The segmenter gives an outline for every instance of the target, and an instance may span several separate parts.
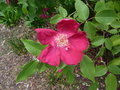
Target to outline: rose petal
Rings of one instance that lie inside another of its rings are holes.
[[[60,54],[58,49],[51,46],[49,46],[47,47],[43,50],[41,54],[38,58],[38,59],[44,63],[46,63],[50,65],[57,66],[60,64]]]
[[[53,41],[54,36],[58,33],[57,32],[51,29],[47,29],[39,28],[34,30],[37,32],[37,37],[40,42],[45,45],[48,44],[52,44],[54,40]]]
[[[57,26],[58,32],[63,33],[69,34],[70,36],[78,32],[79,25],[80,24],[75,21],[76,20],[70,19],[63,19],[57,23]]]
[[[69,49],[63,48],[59,49],[61,50],[61,59],[65,64],[70,65],[76,65],[81,61],[84,54],[80,51],[75,49],[75,48],[71,46],[72,47],[67,48]]]
[[[81,31],[76,34],[70,37],[69,40],[70,44],[76,48],[78,50],[83,51],[87,49],[89,45],[88,38],[86,37],[86,33],[82,31]]]

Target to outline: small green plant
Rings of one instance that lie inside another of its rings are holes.
[[[16,9],[12,7],[7,7],[5,10],[0,12],[0,22],[1,24],[5,24],[7,26],[12,26],[16,25],[19,21],[20,20],[20,16],[17,10],[18,9]]]

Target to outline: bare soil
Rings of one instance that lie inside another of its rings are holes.
[[[19,56],[20,55],[15,54],[11,49],[7,42],[8,37],[10,37],[11,33],[11,31],[13,35],[18,36],[22,35],[24,33],[29,31],[29,29],[23,25],[20,25],[10,29],[10,28],[5,27],[4,25],[0,25],[0,90],[48,90],[47,87],[48,89],[48,84],[46,84],[46,80],[45,76],[46,77],[44,73],[40,74],[36,73],[36,74],[29,78],[28,79],[28,80],[17,83],[15,81],[16,77],[20,70],[20,67],[26,63],[30,60],[32,60],[32,56],[28,54]]]

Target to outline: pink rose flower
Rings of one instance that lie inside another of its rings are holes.
[[[50,8],[43,8],[43,12],[48,12]]]
[[[49,16],[45,14],[41,14],[40,17],[41,18],[45,19],[49,18]]]
[[[12,0],[6,0],[9,5],[11,1]],[[18,1],[19,0],[14,0],[17,5]]]
[[[7,0],[7,3],[10,4],[10,1],[12,0]]]
[[[79,26],[79,22],[78,24],[75,20],[69,19],[63,19],[57,23],[57,31],[55,31],[51,29],[47,29],[39,28],[34,30],[38,33],[37,34],[38,40],[44,45],[48,45],[48,47],[47,47],[43,50],[38,58],[41,62],[46,63],[50,65],[57,66],[60,64],[60,60],[61,61],[68,65],[77,65],[82,59],[84,54],[83,51],[87,49],[89,44],[88,39],[86,36],[86,33],[82,31],[78,31]]]

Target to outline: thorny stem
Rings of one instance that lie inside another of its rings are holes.
[[[81,24],[81,25],[86,22],[91,20],[96,17],[92,17],[86,20],[82,23]]]

